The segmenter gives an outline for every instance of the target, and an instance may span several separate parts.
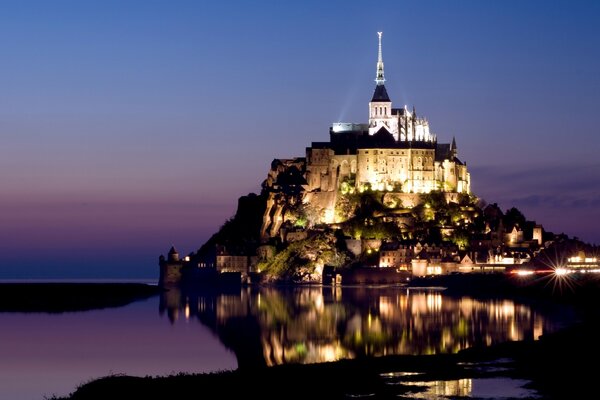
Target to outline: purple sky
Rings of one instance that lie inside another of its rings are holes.
[[[514,205],[552,231],[565,233],[600,244],[600,135],[596,108],[600,103],[600,3],[557,1],[450,2],[346,1],[287,2],[107,1],[4,1],[0,7],[0,138],[0,278],[35,277],[155,277],[157,256],[174,243],[183,254],[197,249],[234,211],[238,196],[258,190],[273,158],[301,156],[311,141],[328,140],[328,127],[333,121],[365,122],[374,84],[378,31],[384,31],[383,48],[388,92],[395,106],[414,105],[443,143],[456,136],[460,157],[470,165],[474,193],[505,208]]]

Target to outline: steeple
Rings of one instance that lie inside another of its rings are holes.
[[[382,32],[377,32],[378,36],[379,43],[378,46],[378,56],[377,69],[376,78],[375,80],[378,86],[383,85],[385,81],[384,74],[384,65],[382,57]]]
[[[384,66],[382,56],[382,32],[377,32],[379,40],[378,53],[377,69],[376,80],[376,85],[374,93],[371,102],[390,102],[390,100],[384,85],[385,80],[384,75]]]

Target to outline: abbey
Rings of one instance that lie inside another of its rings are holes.
[[[417,116],[414,107],[412,112],[405,108],[393,108],[385,86],[384,69],[381,46],[381,32],[379,32],[379,51],[375,91],[369,104],[369,124],[334,123],[330,129],[330,141],[313,143],[307,150],[307,174],[308,190],[336,191],[343,180],[354,176],[354,186],[358,189],[367,185],[376,190],[401,191],[405,193],[428,193],[434,190],[449,192],[470,193],[470,179],[466,165],[457,158],[457,149],[455,140],[450,144],[438,143],[435,135],[431,133],[426,119]]]
[[[314,204],[324,212],[317,222],[326,223],[336,223],[334,211],[338,191],[362,192],[366,190],[383,191],[397,194],[396,198],[408,205],[417,203],[418,196],[409,195],[436,192],[470,194],[470,178],[466,164],[458,160],[456,141],[449,143],[437,143],[437,137],[430,130],[428,122],[424,117],[418,117],[414,108],[410,112],[406,107],[394,108],[385,86],[384,68],[381,39],[383,34],[378,31],[379,41],[375,89],[369,105],[369,123],[334,123],[330,128],[330,140],[326,142],[314,142],[306,150],[306,157],[287,160],[275,160],[263,187],[276,192],[296,177],[295,186],[302,187],[304,194],[302,202]],[[272,210],[276,203],[272,200],[266,213],[262,233],[263,238],[276,234],[283,219],[282,210]]]

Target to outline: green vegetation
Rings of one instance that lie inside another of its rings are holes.
[[[357,239],[414,239],[437,242],[444,240],[453,242],[463,249],[468,247],[470,234],[482,231],[485,224],[478,220],[483,214],[478,205],[478,199],[467,195],[458,195],[457,202],[447,202],[445,193],[437,191],[421,195],[422,199],[419,205],[411,208],[404,208],[401,201],[391,196],[386,196],[389,192],[366,190],[354,193],[340,191],[336,208],[336,216],[345,235]]]
[[[316,278],[312,275],[318,272],[319,278],[321,271],[316,270],[326,265],[338,267],[345,265],[349,260],[349,256],[345,250],[343,240],[340,240],[332,231],[319,233],[304,240],[294,242],[279,251],[275,256],[268,260],[260,262],[257,267],[261,271],[265,273],[266,279],[270,281],[281,280],[298,282],[307,281],[311,281]]]

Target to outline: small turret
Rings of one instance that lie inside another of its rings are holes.
[[[183,263],[180,259],[179,254],[176,249],[172,246],[168,253],[166,259],[162,254],[159,258],[159,273],[160,271],[159,280],[159,286],[167,286],[176,285],[180,284],[182,276],[182,271]]]
[[[169,262],[176,262],[180,261],[179,253],[177,251],[174,246],[172,246],[168,253],[168,258]]]
[[[453,139],[452,142],[450,146],[450,154],[452,158],[455,158],[457,155],[457,147],[455,138],[453,135]]]

